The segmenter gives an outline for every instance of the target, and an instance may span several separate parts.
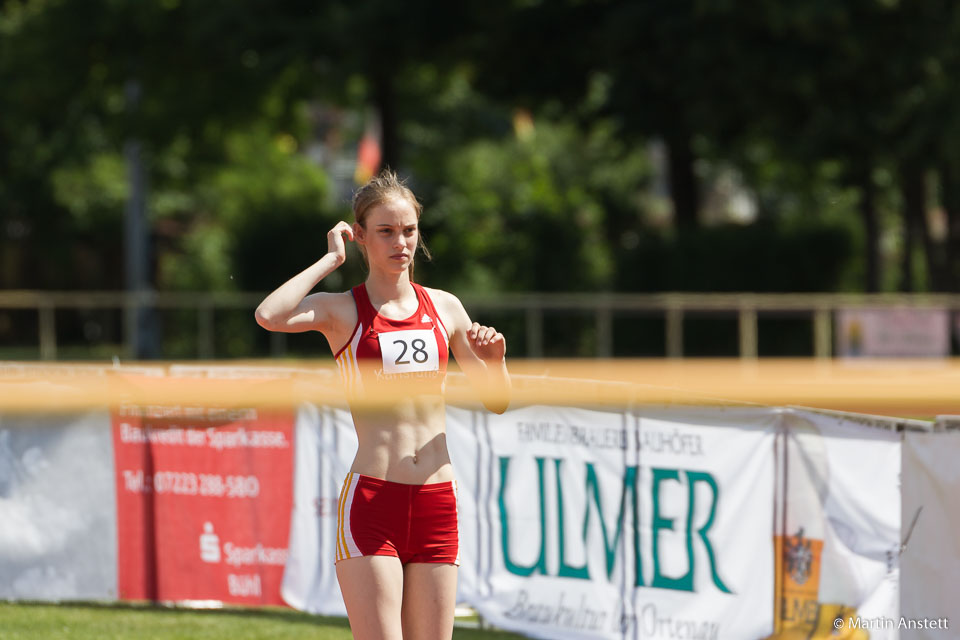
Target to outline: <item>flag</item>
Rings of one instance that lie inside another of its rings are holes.
[[[355,183],[359,185],[364,184],[377,174],[382,160],[382,128],[379,115],[376,110],[371,108],[367,113],[364,133],[358,145],[356,166],[354,174]]]

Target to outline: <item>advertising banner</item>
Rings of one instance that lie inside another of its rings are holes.
[[[784,437],[780,448],[778,488],[780,492],[776,542],[778,547],[776,629],[789,638],[802,631],[805,637],[823,638],[890,639],[899,637],[886,621],[899,619],[900,469],[900,436],[896,420],[795,410],[784,412]]]
[[[119,598],[164,601],[199,601],[210,600],[248,604],[282,604],[280,585],[287,557],[292,488],[292,465],[294,448],[292,412],[270,412],[257,409],[221,409],[212,407],[156,406],[121,406],[112,416],[115,463],[119,569]]]
[[[946,309],[902,308],[898,309],[845,309],[836,312],[836,354],[841,357],[873,357],[880,358],[903,357],[947,357],[950,353],[950,322],[949,313]]]
[[[772,630],[773,574],[773,446],[777,421],[776,410],[666,412],[662,415],[537,406],[509,411],[502,415],[448,408],[448,443],[458,479],[461,558],[459,600],[469,603],[493,624],[542,638],[707,638],[760,637]],[[320,613],[343,613],[334,568],[335,515],[326,505],[335,500],[356,446],[348,412],[304,407],[298,412],[295,505],[284,597],[291,606]]]
[[[468,601],[494,624],[540,638],[759,638],[772,628],[773,544],[770,534],[773,499],[775,417],[770,410],[729,416],[725,425],[695,413],[672,412],[669,417],[554,407],[532,407],[484,417],[484,428],[491,431],[487,485],[485,527],[480,527],[478,546],[488,548],[489,557],[479,573],[480,590]]]

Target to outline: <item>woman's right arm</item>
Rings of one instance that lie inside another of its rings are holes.
[[[327,233],[328,245],[328,252],[315,263],[289,280],[267,296],[256,309],[255,315],[257,323],[267,330],[281,332],[301,332],[311,330],[323,330],[329,326],[330,320],[329,298],[341,295],[324,293],[308,295],[317,284],[344,263],[346,254],[343,237],[344,233],[349,240],[353,241],[353,231],[348,223],[341,221]]]

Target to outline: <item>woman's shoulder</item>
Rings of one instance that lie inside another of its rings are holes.
[[[335,353],[337,349],[348,341],[358,321],[359,315],[351,290],[341,292],[318,292],[310,296],[316,309],[323,309],[322,315],[325,319],[318,328],[327,338]]]
[[[457,307],[462,308],[462,304],[458,298],[453,294],[445,290],[427,287],[420,285],[422,289],[426,292],[435,306],[440,305]]]
[[[441,317],[445,326],[449,329],[455,331],[459,328],[466,328],[469,324],[469,317],[463,305],[457,296],[445,290],[423,287],[432,302],[434,307]]]

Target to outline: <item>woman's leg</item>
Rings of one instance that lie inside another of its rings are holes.
[[[452,637],[456,600],[458,567],[452,564],[434,563],[409,563],[404,567],[402,609],[402,626],[404,640],[448,640]]]
[[[399,640],[403,638],[401,623],[401,610],[403,599],[404,571],[399,559],[392,556],[364,556],[342,560],[336,564],[337,577],[346,607],[353,636],[358,640]]]

